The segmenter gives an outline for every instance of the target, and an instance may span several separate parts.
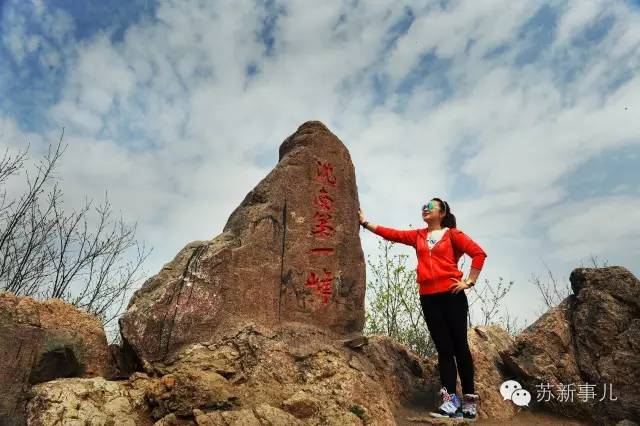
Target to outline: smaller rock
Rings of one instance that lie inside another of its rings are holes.
[[[168,389],[172,389],[175,385],[175,378],[171,375],[167,375],[162,377],[162,382],[165,386]]]
[[[488,335],[484,327],[480,326],[478,326],[474,328],[476,333],[484,340],[488,340]]]
[[[309,417],[315,414],[318,408],[319,402],[317,399],[312,397],[301,390],[296,393],[291,397],[283,402],[282,405],[283,409],[292,414],[296,417],[301,419]]]
[[[344,345],[350,348],[355,349],[360,348],[368,343],[368,338],[365,336],[360,336],[362,337],[358,337],[344,341]]]
[[[164,417],[160,420],[154,423],[154,426],[175,426],[179,425],[178,420],[175,414],[171,413]]]
[[[233,411],[224,411],[221,416],[224,422],[219,424],[221,425],[256,426],[261,426],[262,424],[258,419],[255,414],[253,410],[246,408],[241,410]],[[213,423],[217,426],[219,423]]]
[[[300,425],[301,423],[297,418],[285,411],[265,403],[262,403],[255,407],[254,410],[255,415],[258,419],[267,424],[280,425]]]
[[[156,420],[174,412],[177,416],[183,417],[191,415],[194,409],[200,409],[204,408],[228,410],[234,408],[237,397],[231,391],[224,378],[215,372],[208,370],[199,370],[187,368],[164,376],[150,387],[146,394],[147,399],[152,409],[152,417]]]
[[[58,379],[33,386],[32,390],[34,397],[27,403],[27,423],[35,425],[72,424],[93,424],[133,426],[140,424],[146,424],[146,404],[144,398],[145,391],[150,382],[142,375],[137,375],[134,380],[127,382],[108,381],[100,377],[83,379],[79,378]]]
[[[0,292],[0,356],[0,424],[19,424],[23,422],[27,391],[31,385],[64,377],[111,377],[114,371],[104,329],[99,319],[60,299],[51,299],[41,302],[29,297],[16,296],[8,292]]]

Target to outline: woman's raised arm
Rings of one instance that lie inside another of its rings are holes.
[[[379,225],[373,224],[365,220],[363,212],[359,209],[359,219],[362,226],[387,240],[409,245],[415,248],[417,245],[417,230],[400,230]]]

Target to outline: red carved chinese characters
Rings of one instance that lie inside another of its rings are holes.
[[[318,160],[317,163],[317,174],[315,179],[320,182],[324,182],[334,187],[337,185],[335,176],[333,174],[333,170],[334,170],[333,166],[329,163],[323,163]]]
[[[315,272],[310,272],[306,282],[305,285],[307,287],[316,289],[319,285],[319,279],[316,275]]]
[[[312,231],[313,235],[323,237],[329,237],[335,235],[335,229],[332,225],[332,215],[329,213],[316,211],[314,218],[315,219],[314,223],[315,225]]]
[[[314,198],[314,204],[320,208],[326,211],[331,211],[332,207],[333,198],[329,196],[328,192],[324,186],[319,190],[319,194]]]
[[[337,185],[337,180],[333,173],[334,169],[333,165],[327,162],[323,162],[318,160],[316,172],[315,181],[321,185],[313,199],[313,205],[317,208],[313,217],[313,226],[311,232],[312,236],[324,240],[335,235],[336,230],[333,221],[334,216],[333,205],[334,199],[326,188],[335,188]],[[323,268],[324,277],[320,277],[313,271],[309,271],[308,277],[305,283],[306,287],[315,289],[317,293],[321,296],[323,305],[328,304],[331,296],[333,285],[333,272]],[[332,247],[327,247],[326,244],[322,247],[315,247],[311,249],[311,253],[315,255],[332,255],[336,250]]]
[[[315,289],[322,297],[322,303],[326,305],[330,298],[332,290],[333,275],[331,271],[328,271],[323,267],[324,277],[321,278],[315,274],[315,272],[311,271],[308,276],[305,286],[311,288]]]
[[[312,248],[311,251],[314,254],[319,254],[326,255],[333,254],[335,250],[334,248],[328,247],[321,247],[317,248]]]

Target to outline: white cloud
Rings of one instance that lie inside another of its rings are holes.
[[[560,20],[556,37],[555,44],[562,45],[569,43],[580,33],[584,31],[585,26],[592,24],[595,19],[607,12],[603,6],[605,2],[600,0],[583,2],[580,1],[568,3],[567,8]]]
[[[85,109],[82,105],[78,105],[72,102],[64,101],[51,108],[51,115],[54,120],[58,117],[59,127],[69,127],[71,136],[75,133],[84,134],[97,134],[103,126],[103,121],[99,115],[89,110]]]
[[[515,32],[531,14],[536,5],[535,3],[513,2],[501,0],[478,2],[457,2],[450,9],[433,11],[418,17],[406,36],[399,41],[388,62],[388,70],[394,81],[403,78],[416,64],[419,57],[423,54],[435,49],[435,54],[442,58],[454,57],[468,64],[469,56],[477,58],[502,44],[512,41]],[[470,52],[466,51],[469,41],[473,41]]]
[[[3,30],[0,39],[12,55],[18,65],[22,65],[26,57],[35,53],[39,48],[45,51],[64,49],[63,44],[73,30],[73,22],[71,18],[66,12],[59,10],[54,10],[43,13],[46,8],[42,2],[33,0],[33,14],[19,14],[15,8],[7,6],[0,16],[2,27],[9,30]],[[47,39],[51,38],[53,42]]]

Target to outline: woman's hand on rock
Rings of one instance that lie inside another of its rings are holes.
[[[361,209],[358,210],[359,218],[359,222],[362,223],[365,221],[365,217],[364,214]]]

